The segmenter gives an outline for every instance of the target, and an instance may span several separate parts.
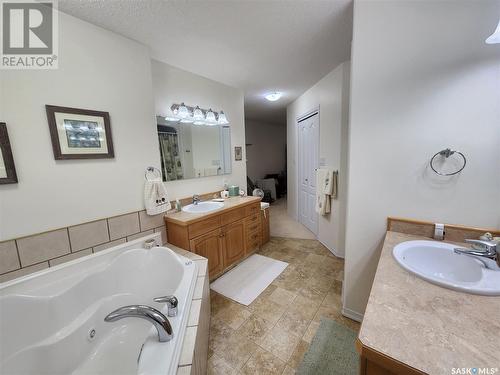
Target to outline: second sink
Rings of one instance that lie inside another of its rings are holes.
[[[494,271],[486,268],[483,263],[473,258],[463,255],[455,254],[453,249],[458,246],[450,244],[434,241],[408,241],[396,245],[393,250],[393,255],[398,264],[408,271],[415,274],[426,281],[452,289],[480,295],[500,295],[500,271]]]

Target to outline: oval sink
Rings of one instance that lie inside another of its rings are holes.
[[[208,201],[206,202],[200,202],[197,204],[192,204],[182,207],[182,211],[190,213],[207,213],[221,208],[224,207],[224,203],[220,202],[214,202]]]
[[[500,295],[500,271],[490,270],[480,261],[471,257],[454,253],[454,248],[459,246],[435,241],[408,241],[396,245],[393,250],[393,255],[398,264],[403,268],[423,279],[432,283],[451,289],[467,292],[472,294],[489,295]]]

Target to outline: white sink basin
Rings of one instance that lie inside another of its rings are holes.
[[[200,202],[197,204],[192,204],[182,207],[182,211],[190,213],[207,213],[221,208],[224,207],[224,203],[220,202],[214,202],[208,201],[206,202]]]
[[[482,262],[466,255],[462,255],[454,253],[455,245],[433,241],[408,241],[399,244],[393,248],[393,255],[398,264],[408,271],[429,282],[451,289],[479,295],[500,295],[500,272],[486,268]]]

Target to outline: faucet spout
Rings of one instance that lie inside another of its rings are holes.
[[[159,341],[162,342],[170,341],[173,337],[173,331],[170,322],[166,316],[156,309],[149,306],[141,305],[130,305],[128,306],[120,307],[109,314],[103,319],[107,322],[113,322],[125,318],[132,317],[144,319],[152,323],[155,327],[157,331]]]

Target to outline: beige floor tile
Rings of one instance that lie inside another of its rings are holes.
[[[319,322],[311,321],[305,333],[302,338],[305,341],[309,343],[311,343],[313,338],[315,335],[317,331],[319,326]]]
[[[253,304],[249,306],[249,310],[254,314],[264,319],[273,325],[279,320],[284,313],[286,309],[286,307],[280,305],[268,299],[262,299]]]
[[[336,293],[332,288],[327,294],[324,299],[321,305],[321,306],[325,306],[335,308],[339,310],[340,310],[342,306],[341,295]]]
[[[285,362],[281,360],[269,352],[259,347],[242,369],[241,372],[246,375],[278,375],[282,374],[285,366]]]
[[[236,330],[241,327],[252,314],[247,308],[241,305],[237,304],[230,304],[220,309],[211,317],[215,320],[218,320],[223,322],[228,326],[234,330]]]
[[[308,351],[310,344],[304,340],[300,340],[298,344],[295,349],[295,350],[290,359],[287,363],[287,365],[293,368],[297,369],[301,362],[306,352]]]
[[[290,366],[286,365],[284,370],[282,374],[283,375],[294,375],[296,373],[295,369],[291,368]]]
[[[212,355],[209,359],[207,365],[207,375],[233,375],[238,374],[238,371],[232,368],[225,360],[221,358],[216,355]]]
[[[214,354],[220,357],[226,361],[232,368],[240,370],[248,360],[258,348],[257,344],[248,339],[244,336],[235,332],[230,334],[229,338],[225,340],[223,346],[219,348],[214,348]]]
[[[300,310],[301,306],[297,306],[300,308],[297,310],[287,310],[277,323],[276,326],[287,330],[295,334],[300,337],[304,334],[310,323],[312,318],[309,314],[305,313]]]
[[[305,297],[301,295],[298,295],[293,302],[289,307],[289,310],[293,310],[298,311],[306,318],[310,320],[313,319],[320,305],[318,301]]]
[[[242,326],[238,329],[237,333],[242,335],[256,343],[259,344],[268,331],[272,328],[272,324],[264,319],[254,314],[253,313]]]
[[[333,307],[329,306],[320,306],[313,320],[314,321],[320,323],[321,318],[325,318],[329,319],[334,320],[343,325],[356,331],[359,331],[360,323],[348,318],[344,317],[341,312],[341,305]]]
[[[269,296],[268,298],[274,302],[278,304],[283,306],[287,306],[295,299],[296,295],[296,294],[290,291],[277,287]]]
[[[263,342],[259,345],[263,348],[267,350],[285,362],[289,360],[293,353],[300,339],[299,336],[292,333],[282,328],[276,326],[268,332],[262,341]]]

